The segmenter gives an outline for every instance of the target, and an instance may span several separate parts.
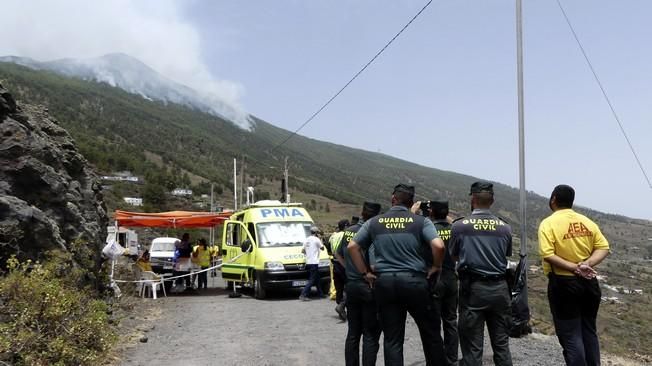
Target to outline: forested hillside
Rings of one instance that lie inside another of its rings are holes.
[[[468,186],[478,178],[422,166],[388,156],[298,136],[277,147],[290,133],[255,117],[254,132],[246,131],[223,119],[180,106],[150,101],[108,85],[59,76],[50,72],[32,70],[14,64],[0,63],[0,77],[17,98],[48,106],[51,112],[74,137],[82,153],[103,173],[127,170],[145,178],[146,185],[141,190],[153,197],[163,189],[202,184],[204,191],[208,182],[215,182],[224,202],[228,202],[232,185],[232,159],[245,157],[247,185],[279,180],[284,158],[289,157],[291,189],[326,197],[336,201],[356,204],[366,199],[373,199],[385,203],[393,185],[399,182],[413,183],[422,198],[447,198],[457,212],[468,212]],[[518,190],[496,182],[496,211],[513,225],[518,232]],[[530,192],[528,196],[529,235],[533,237],[539,219],[549,214],[546,199]],[[644,221],[590,211],[591,215],[616,226],[643,225]],[[634,243],[644,238],[628,236],[622,240]],[[615,230],[610,235],[618,235],[619,231]]]

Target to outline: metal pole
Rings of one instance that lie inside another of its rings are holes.
[[[243,153],[242,158],[241,164],[240,183],[240,204],[241,208],[243,205],[244,191],[244,185],[245,165],[245,156]]]
[[[288,164],[288,158],[286,155],[285,159],[284,170],[285,191],[286,196],[284,197],[286,205],[290,203],[289,198],[290,194],[289,193],[289,185],[288,181],[289,177],[288,168],[287,162]]]
[[[115,231],[114,242],[115,244],[119,244],[119,224],[117,220],[118,219],[114,220],[114,227]],[[115,262],[115,258],[116,257],[112,256],[112,262],[110,276],[110,280],[113,281],[114,276]],[[133,253],[128,253],[131,254]]]
[[[213,196],[214,190],[214,183],[211,183],[210,206],[210,212],[213,213],[214,211],[214,200]],[[209,239],[209,243],[212,247],[214,244],[214,227],[212,227],[210,228]]]
[[[520,254],[523,255],[527,254],[527,236],[526,213],[525,165],[524,108],[523,63],[523,46],[522,23],[522,0],[516,0],[516,25],[517,47],[517,82],[518,104],[518,117],[519,139],[519,177],[520,199],[520,209],[521,235]]]
[[[238,159],[234,158],[233,163],[233,181],[234,187],[233,185],[234,201],[234,211],[237,211],[237,205],[238,207],[237,200],[238,199],[237,192],[237,160]]]

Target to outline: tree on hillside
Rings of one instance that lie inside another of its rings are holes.
[[[191,181],[187,172],[184,172],[181,178],[181,185],[185,188],[190,187],[191,183]]]
[[[166,195],[166,191],[164,187],[158,184],[150,182],[147,182],[144,187],[143,192],[143,199],[144,203],[154,208],[159,209],[163,208],[167,201]]]

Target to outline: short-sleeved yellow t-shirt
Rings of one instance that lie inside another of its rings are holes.
[[[539,246],[539,254],[544,259],[554,255],[556,255],[570,262],[577,263],[588,259],[595,250],[600,249],[609,250],[609,244],[597,225],[587,217],[576,212],[571,209],[562,209],[556,211],[541,222],[538,232]],[[572,276],[573,273],[559,268],[555,268],[554,274],[561,275]],[[551,266],[547,261],[543,260],[543,268],[546,275],[551,271]]]
[[[200,245],[198,245],[193,248],[193,253],[197,255],[196,256],[195,262],[201,266],[202,267],[206,267],[210,266],[210,250],[207,246],[207,249],[205,249]]]

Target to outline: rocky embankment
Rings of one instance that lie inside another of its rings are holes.
[[[85,267],[96,267],[106,234],[107,217],[99,181],[86,160],[78,151],[71,136],[48,113],[47,107],[24,104],[18,105],[10,93],[0,84],[0,266],[10,255],[15,254],[20,258],[40,259],[48,250],[57,249],[72,252],[76,262]]]

